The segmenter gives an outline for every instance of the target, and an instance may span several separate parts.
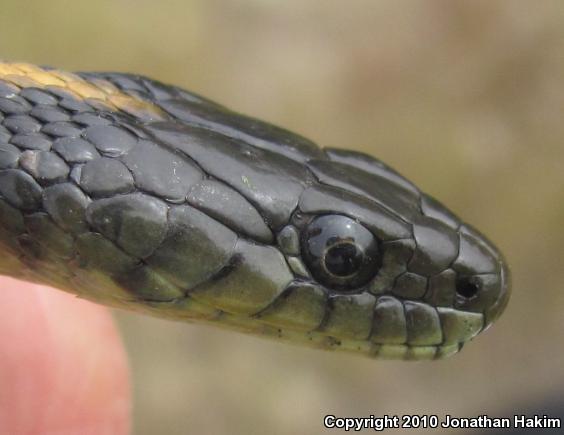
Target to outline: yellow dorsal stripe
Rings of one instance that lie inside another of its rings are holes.
[[[91,101],[95,107],[103,107],[110,111],[122,111],[144,120],[153,120],[165,119],[166,115],[160,108],[149,101],[124,93],[109,81],[102,79],[93,79],[88,81],[73,73],[54,69],[46,69],[29,63],[20,63],[0,62],[0,80],[10,83],[20,88],[34,87],[39,88],[58,87],[63,89],[71,96],[78,100],[84,100]]]

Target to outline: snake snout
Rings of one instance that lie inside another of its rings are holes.
[[[509,270],[500,252],[480,233],[467,225],[462,225],[460,232],[460,249],[458,257],[452,267],[457,272],[455,308],[468,311],[482,313],[484,317],[484,329],[490,326],[501,314],[508,303],[510,292],[510,279]]]

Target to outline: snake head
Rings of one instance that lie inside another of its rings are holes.
[[[140,76],[116,73],[70,73],[32,65],[0,63],[0,273],[42,282],[103,304],[140,311],[169,319],[199,321],[321,348],[346,350],[375,357],[407,359],[440,358],[454,353],[498,318],[509,298],[509,274],[500,253],[486,238],[384,163],[365,154],[335,149],[322,149],[309,140],[281,128],[236,113],[190,92]]]
[[[305,189],[291,225],[281,232],[282,245],[299,246],[302,263],[294,270],[304,276],[302,280],[321,287],[328,296],[328,309],[320,329],[339,339],[339,346],[357,347],[377,356],[408,359],[439,358],[456,352],[468,341],[491,325],[503,311],[509,298],[509,276],[507,267],[497,249],[479,232],[463,222],[436,200],[425,194],[387,165],[365,154],[339,150],[326,150],[331,160],[310,160],[307,165],[320,183]],[[288,256],[290,265],[297,262],[296,257]],[[359,343],[372,343],[369,349]],[[292,237],[300,241],[288,242]]]

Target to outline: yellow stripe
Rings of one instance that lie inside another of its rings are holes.
[[[59,70],[48,70],[32,64],[24,63],[18,63],[0,62],[0,79],[22,88],[32,87],[39,88],[46,88],[54,86],[62,88],[75,99],[92,101],[94,107],[103,107],[110,111],[122,111],[144,120],[155,120],[164,119],[167,117],[162,110],[151,102],[124,93],[107,80],[97,78],[88,81],[72,73]]]

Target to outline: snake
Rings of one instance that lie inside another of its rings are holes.
[[[54,287],[96,303],[178,321],[207,323],[231,330],[327,350],[340,350],[374,358],[408,360],[434,360],[453,355],[496,320],[506,307],[510,293],[509,270],[501,253],[485,236],[383,162],[362,152],[320,146],[296,133],[233,111],[195,93],[133,73],[71,72],[26,63],[0,62],[0,274]]]

